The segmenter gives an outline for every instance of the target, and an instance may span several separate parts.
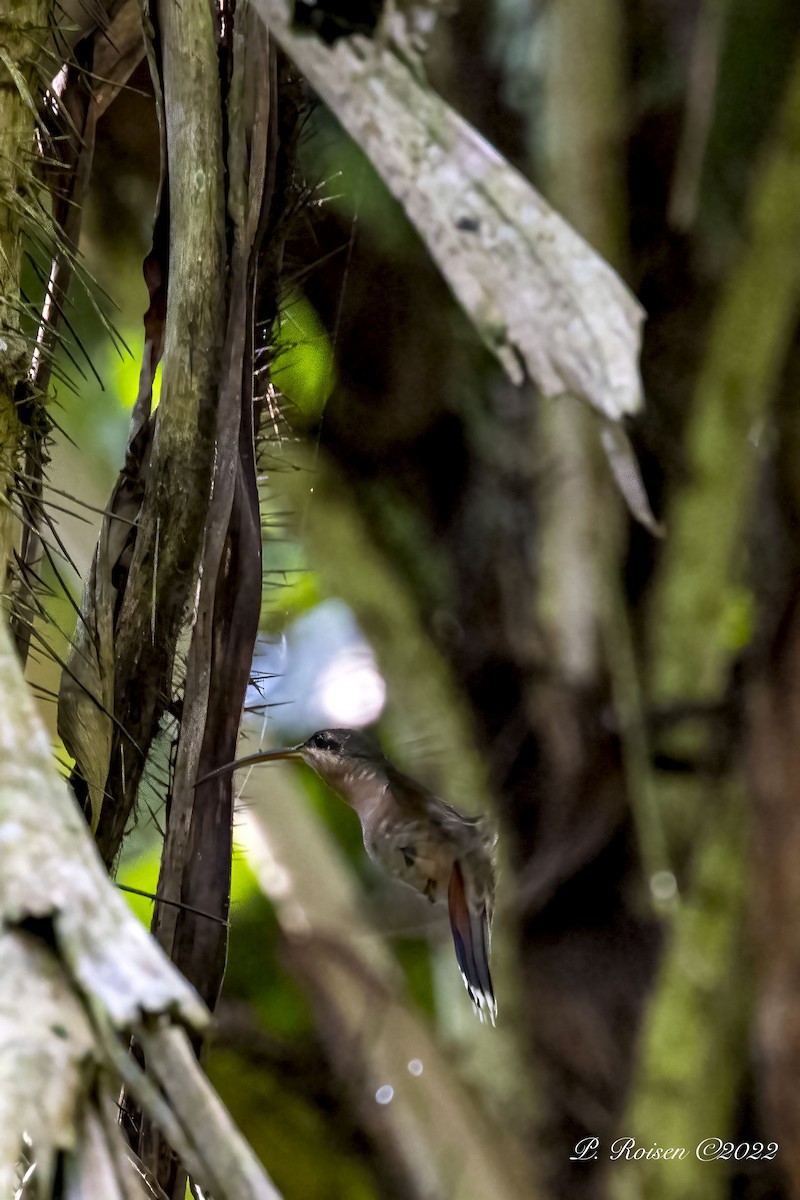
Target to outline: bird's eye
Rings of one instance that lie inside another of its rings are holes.
[[[335,752],[338,748],[337,740],[327,733],[321,732],[315,735],[313,739],[314,745],[318,748]]]

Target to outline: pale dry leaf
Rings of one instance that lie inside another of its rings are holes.
[[[623,426],[602,418],[600,432],[602,445],[614,478],[631,514],[655,537],[663,537],[665,533],[664,525],[654,517],[644,485],[635,452],[630,440]]]
[[[112,622],[112,589],[110,577],[110,565],[104,552],[105,539],[101,535],[84,588],[80,611],[69,657],[61,678],[58,706],[58,731],[68,752],[75,760],[88,787],[91,806],[91,829],[96,830],[99,821],[110,763],[113,736],[114,664]]]
[[[94,557],[85,584],[71,651],[61,678],[58,707],[58,731],[68,752],[75,760],[88,787],[91,807],[91,828],[94,833],[99,822],[110,765],[114,732],[115,662],[114,613],[119,596],[113,580],[125,574],[120,568],[132,528],[139,516],[143,483],[146,475],[151,432],[149,424],[153,374],[143,367],[139,394],[133,410],[125,463],[113,490],[103,519]],[[145,343],[144,358],[146,364],[150,362],[149,343]]]
[[[285,0],[254,0],[254,6],[318,94],[369,158],[391,192],[398,199],[482,339],[517,383],[529,376],[547,397],[570,393],[586,401],[607,418],[617,420],[641,407],[641,386],[638,363],[643,310],[614,270],[551,208],[533,186],[443,100],[421,82],[403,61],[387,48],[360,38],[343,38],[331,49],[315,38],[293,33]]]

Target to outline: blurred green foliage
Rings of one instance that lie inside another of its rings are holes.
[[[373,1200],[377,1194],[361,1162],[343,1147],[329,1113],[301,1099],[280,1081],[274,1079],[260,1062],[248,1063],[238,1055],[217,1051],[211,1054],[209,1074],[240,1128],[268,1169],[276,1185],[284,1196],[307,1200]]]
[[[291,415],[292,409],[305,421],[312,422],[319,420],[336,381],[335,363],[331,341],[315,309],[299,291],[295,290],[283,300],[273,334],[273,348],[274,362],[271,372],[272,381],[292,407],[283,409]]]

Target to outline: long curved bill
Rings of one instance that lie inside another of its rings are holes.
[[[201,779],[197,781],[197,785],[248,766],[259,764],[264,762],[285,759],[302,759],[303,742],[294,746],[277,750],[263,751],[228,763],[207,774]]]

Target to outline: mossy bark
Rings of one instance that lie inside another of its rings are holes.
[[[746,567],[756,477],[763,457],[758,438],[774,401],[800,302],[800,263],[796,251],[800,228],[800,65],[798,60],[753,184],[742,253],[719,302],[697,384],[686,443],[687,479],[667,516],[668,534],[649,616],[651,694],[658,703],[717,702],[728,691],[736,654],[750,635]],[[699,1161],[692,1149],[701,1135],[733,1138],[753,983],[743,918],[750,821],[741,774],[737,771],[725,785],[693,778],[680,787],[683,811],[692,828],[691,868],[643,1038],[639,1075],[625,1131],[641,1142],[688,1146],[693,1153],[657,1177],[645,1163],[617,1174],[615,1196],[722,1196],[729,1183],[725,1164]],[[665,818],[675,794],[661,782],[658,801]],[[756,796],[769,795],[770,782],[751,780]],[[766,705],[761,695],[756,698],[756,731]],[[773,925],[789,913],[772,911]],[[762,858],[760,871],[772,870]]]
[[[28,173],[33,150],[35,119],[33,104],[34,80],[47,20],[47,6],[44,0],[13,0],[0,15],[0,493],[0,580],[4,580],[12,551],[14,524],[8,508],[8,490],[19,450],[21,430],[17,408],[18,388],[25,378],[30,364],[26,343],[20,335],[20,277],[22,261],[22,237],[18,199],[23,176]]]

